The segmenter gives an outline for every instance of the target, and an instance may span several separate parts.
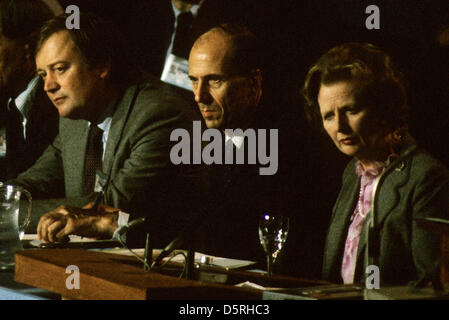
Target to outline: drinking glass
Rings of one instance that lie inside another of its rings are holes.
[[[260,217],[259,222],[259,238],[267,257],[267,267],[268,275],[272,276],[273,272],[273,267],[279,254],[283,247],[288,235],[289,229],[289,218],[285,216],[265,214]]]
[[[30,221],[31,207],[31,195],[24,189],[16,186],[8,185],[1,185],[0,188],[0,270],[9,270],[14,268],[14,255],[15,251],[22,249],[21,240]],[[19,214],[20,208],[24,208],[26,203],[27,212],[23,223],[19,225]],[[21,204],[21,200],[24,200],[23,207]]]

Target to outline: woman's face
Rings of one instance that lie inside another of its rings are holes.
[[[382,132],[377,120],[372,116],[370,110],[366,105],[360,104],[356,97],[357,86],[355,82],[347,81],[342,81],[326,85],[322,84],[318,94],[318,102],[323,123],[324,128],[339,150],[349,156],[356,157],[361,160],[373,161],[384,160],[385,154],[385,145]]]

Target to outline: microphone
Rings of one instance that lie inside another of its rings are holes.
[[[130,229],[134,227],[144,223],[146,219],[146,217],[143,217],[136,219],[121,227],[116,231],[116,235],[120,237],[124,234]]]
[[[145,260],[143,260],[132,250],[124,243],[122,239],[122,235],[126,234],[129,230],[135,227],[144,223],[146,219],[146,217],[142,217],[137,219],[136,219],[121,227],[116,230],[113,236],[114,240],[118,238],[118,240],[123,247],[128,250],[140,261],[144,264],[144,270],[148,270],[148,261],[147,263],[148,255],[148,235],[147,233],[147,238],[145,250]]]
[[[150,270],[158,264],[166,257],[171,254],[174,250],[178,249],[184,242],[184,237],[182,236],[178,236],[171,242],[167,245],[153,262],[151,265]]]
[[[168,244],[156,258],[151,265],[150,270],[156,266],[161,263],[162,260],[169,255],[175,250],[180,248],[183,244],[188,246],[187,263],[188,264],[187,273],[189,273],[189,261],[192,266],[193,264],[194,253],[192,247],[192,242],[194,238],[196,229],[197,231],[200,226],[202,226],[206,219],[206,215],[208,211],[203,208],[199,212],[196,218],[194,218],[191,222],[184,226],[178,236]]]

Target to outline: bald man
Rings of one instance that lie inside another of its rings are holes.
[[[260,110],[262,94],[262,74],[259,57],[258,42],[254,35],[244,28],[236,25],[220,25],[198,37],[191,50],[189,60],[189,78],[191,79],[195,100],[208,128],[220,129],[227,146],[232,142],[234,149],[247,148],[248,140],[244,135],[234,134],[230,136],[224,134],[225,129],[253,129],[261,128],[257,115]],[[257,236],[258,216],[270,208],[270,197],[267,191],[272,177],[260,176],[256,164],[217,164],[212,167],[210,195],[207,199],[210,206],[211,217],[207,223],[206,234],[207,244],[203,251],[222,256],[260,261],[264,261],[264,255]]]

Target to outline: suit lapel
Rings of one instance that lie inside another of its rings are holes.
[[[398,204],[400,200],[400,196],[399,189],[407,183],[409,172],[407,169],[409,165],[407,156],[416,149],[416,145],[414,145],[405,151],[401,157],[391,163],[379,180],[379,184],[376,189],[378,193],[376,197],[377,200],[375,204],[377,206],[376,213],[376,222],[377,230],[381,230],[383,223],[386,218]],[[364,263],[368,226],[370,220],[371,212],[370,212],[365,222],[360,238],[357,253],[357,265],[359,268],[364,265]],[[378,235],[378,242],[380,238],[380,235]],[[356,275],[359,270],[356,270]]]
[[[66,188],[72,189],[71,190],[70,194],[83,194],[83,174],[79,174],[84,171],[84,164],[89,126],[88,122],[84,120],[75,120],[65,119],[61,118],[61,127],[60,134],[63,135],[63,143],[64,177],[66,184]]]
[[[382,182],[381,180],[382,186],[378,186],[378,194],[376,203],[377,207],[376,213],[377,217],[377,225],[382,226],[383,221],[398,204],[400,200],[400,196],[399,189],[405,185],[409,179],[410,168],[409,159],[401,158],[391,164],[391,168],[385,177],[385,178]]]
[[[104,156],[103,167],[103,172],[109,175],[111,170],[114,157],[118,144],[121,138],[124,126],[128,117],[128,115],[132,105],[133,105],[138,91],[138,85],[129,88],[124,92],[123,98],[119,101],[116,109],[113,116],[107,142]]]

